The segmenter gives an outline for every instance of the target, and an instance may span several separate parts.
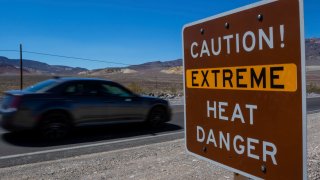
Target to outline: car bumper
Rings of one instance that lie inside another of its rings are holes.
[[[6,109],[0,109],[0,123],[1,127],[7,130],[11,131],[15,129],[13,126],[13,118],[16,112],[16,110]]]
[[[16,109],[0,109],[0,126],[4,129],[5,129],[9,131],[16,131],[30,129],[32,126],[26,122],[25,123],[24,119],[28,119],[28,117],[21,113],[18,113]]]

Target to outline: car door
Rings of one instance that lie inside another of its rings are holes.
[[[143,101],[136,95],[132,93],[120,85],[116,83],[110,82],[104,82],[102,83],[101,84],[101,91],[104,96],[104,98],[108,111],[108,121],[121,122],[119,121],[124,122],[143,121],[145,118],[146,111],[148,111],[147,106],[147,104]]]
[[[64,95],[68,100],[72,110],[73,115],[75,118],[75,124],[88,123],[94,123],[98,122],[107,118],[107,107],[104,100],[101,96],[99,92],[99,84],[94,81],[78,81],[68,84],[64,89]]]

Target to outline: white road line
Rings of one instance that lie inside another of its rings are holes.
[[[178,134],[183,134],[184,132],[185,131],[181,131],[177,132],[171,133],[157,135],[155,136],[142,137],[138,138],[134,138],[122,140],[115,141],[109,142],[98,143],[86,145],[71,147],[56,149],[41,151],[29,153],[20,154],[4,156],[0,157],[0,160],[4,160],[5,159],[22,157],[27,156],[43,154],[62,151],[78,149],[82,148],[93,147],[104,145],[114,144],[119,143],[127,142],[137,140],[151,139],[156,137],[160,137],[173,135]]]

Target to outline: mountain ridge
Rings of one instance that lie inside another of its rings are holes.
[[[131,65],[124,67],[109,67],[97,69],[89,70],[85,68],[64,66],[62,65],[49,65],[49,64],[33,60],[23,59],[24,72],[28,74],[38,74],[61,75],[103,75],[113,73],[121,73],[126,74],[144,72],[156,73],[154,72],[166,73],[181,74],[180,71],[183,69],[178,67],[183,65],[182,59],[171,60],[167,61],[153,61],[135,65]],[[306,54],[306,66],[320,66],[320,38],[309,38],[305,40]],[[17,59],[10,59],[0,55],[0,74],[16,74],[20,73],[20,61]],[[179,71],[178,73],[175,70]]]
[[[83,71],[87,70],[88,69],[76,67],[76,68],[60,65],[49,65],[49,64],[33,60],[23,59],[23,70],[31,74],[48,74],[52,75],[61,74],[69,75],[76,74]],[[3,72],[5,68],[10,66],[10,72],[16,72],[16,71],[20,72],[20,60],[16,59],[10,59],[6,57],[2,56],[0,56],[0,74],[6,73],[4,72]]]

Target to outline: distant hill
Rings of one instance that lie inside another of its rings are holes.
[[[306,39],[306,45],[305,43],[306,49],[306,65],[309,66],[320,66],[320,38],[312,38],[310,39]]]
[[[5,63],[0,61],[0,74],[5,74],[9,75],[12,74],[16,74],[20,73],[20,69],[10,64]],[[27,71],[29,70],[23,69],[23,73],[25,73],[29,74],[31,72]]]
[[[78,73],[81,75],[101,76],[109,74],[134,74],[138,73],[142,74],[157,73],[167,73],[169,72],[164,70],[176,67],[182,66],[182,59],[176,59],[178,60],[164,61],[157,61],[149,62],[137,65],[133,65],[125,67],[120,68],[120,67],[113,68],[109,68],[90,70]],[[181,74],[179,73],[169,73],[170,74]]]
[[[183,72],[182,63],[183,65],[182,59],[176,59],[178,60],[164,61],[157,61],[149,62],[137,65],[134,65],[122,68],[108,68],[84,72],[82,73],[86,73],[89,75],[102,75],[114,73],[123,73],[125,68],[126,69],[133,70],[135,74],[136,73],[143,72],[155,73],[178,74],[182,74]],[[306,39],[305,43],[306,53],[306,65],[309,66],[320,66],[320,38],[309,38],[311,39]]]
[[[164,61],[157,61],[149,62],[138,65],[134,65],[128,66],[129,69],[140,70],[147,69],[161,69],[173,67],[180,66],[182,66],[182,59],[176,59],[178,60]]]
[[[183,66],[174,66],[176,67],[171,67],[167,69],[161,70],[162,73],[171,74],[181,74],[182,76],[183,72]]]
[[[23,60],[24,72],[30,74],[35,74],[58,75],[88,75],[97,76],[111,74],[130,74],[141,73],[145,74],[152,73],[180,74],[182,74],[182,59],[175,59],[177,60],[165,61],[154,61],[141,64],[124,67],[108,68],[104,68],[92,70],[88,70],[84,68],[75,68],[66,66],[54,65],[48,65],[48,64],[32,60]],[[320,38],[311,38],[305,40],[306,54],[306,66],[320,66]],[[0,74],[16,74],[20,72],[19,65],[19,60],[15,59],[9,59],[0,55]]]
[[[66,66],[56,65],[48,65],[48,64],[32,60],[29,60],[23,59],[23,67],[24,71],[30,74],[36,74],[57,75],[73,75],[83,71],[87,71],[87,69],[83,68],[75,68]],[[1,56],[0,57],[0,74],[16,74],[20,72],[20,60],[14,59],[9,59],[5,57]]]

